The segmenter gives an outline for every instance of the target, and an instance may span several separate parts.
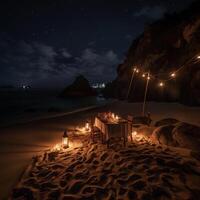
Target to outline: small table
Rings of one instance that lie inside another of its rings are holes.
[[[103,134],[103,141],[105,141],[109,148],[109,144],[112,139],[122,139],[123,137],[124,143],[124,147],[126,144],[128,129],[128,125],[127,120],[121,119],[117,120],[106,120],[98,116],[99,117],[95,117],[95,121],[94,125],[98,128],[100,129],[100,130]]]

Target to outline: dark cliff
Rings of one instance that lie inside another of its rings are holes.
[[[198,61],[197,57],[200,53],[200,2],[197,1],[191,5],[189,9],[175,14],[167,15],[162,19],[146,27],[144,33],[134,41],[130,47],[123,63],[118,66],[117,70],[118,76],[113,82],[108,84],[104,92],[105,96],[113,97],[121,99],[125,99],[131,78],[133,67],[136,66],[142,70],[146,71],[150,71],[151,74],[159,74],[158,77],[164,80],[168,79],[170,74],[181,66],[185,66],[177,73],[176,79],[166,82],[165,87],[161,89],[158,86],[158,81],[151,79],[150,81],[147,100],[164,101],[177,101],[185,104],[194,105],[200,105],[200,58]],[[129,101],[142,101],[144,94],[145,80],[138,74],[133,83],[129,97]]]

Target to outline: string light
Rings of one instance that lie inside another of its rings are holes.
[[[174,78],[175,76],[176,78],[176,74],[175,73],[171,73],[171,75],[170,76]]]
[[[145,78],[147,80],[154,79],[159,81],[158,84],[159,87],[161,87],[165,86],[165,82],[167,82],[175,78],[176,78],[177,74],[177,72],[181,71],[182,70],[187,66],[189,66],[187,65],[192,63],[190,62],[193,62],[195,58],[199,60],[200,60],[200,55],[194,55],[193,57],[187,60],[187,62],[186,62],[175,71],[170,73],[162,73],[152,74],[150,76],[149,72],[146,72],[141,69],[138,69],[136,65],[133,69],[134,72],[138,74],[140,71],[142,74],[141,78],[142,77]],[[169,78],[164,79],[166,80],[161,81],[161,79],[159,77],[160,74],[168,76],[166,75],[168,74]]]
[[[162,83],[161,81],[159,84],[160,87],[163,87],[164,85],[163,81]]]
[[[135,72],[138,70],[136,67],[132,70]]]

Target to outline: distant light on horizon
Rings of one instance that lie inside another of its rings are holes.
[[[97,83],[93,85],[92,84],[92,88],[96,89],[99,88],[101,88],[99,89],[105,88],[105,83]]]

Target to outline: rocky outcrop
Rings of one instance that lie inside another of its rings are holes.
[[[62,93],[61,92],[60,97],[79,97],[94,96],[95,94],[95,92],[90,85],[89,82],[84,76],[80,75],[81,76],[76,77],[75,81],[70,85],[64,89]]]
[[[157,126],[153,126],[145,125],[141,120],[135,124],[133,122],[132,126],[132,130],[133,136],[137,140],[144,140],[144,141],[160,145],[164,145],[177,147],[186,148],[195,151],[200,152],[200,127],[195,125],[183,122],[181,122],[176,119],[171,118],[167,118],[159,121],[155,123]]]
[[[177,73],[176,79],[166,82],[165,87],[160,89],[158,86],[158,81],[152,77],[150,81],[147,100],[164,101],[176,101],[190,105],[200,105],[200,61],[197,60],[197,56],[200,55],[200,11],[199,13],[200,6],[200,2],[198,1],[192,4],[190,8],[177,14],[167,15],[162,19],[146,27],[144,33],[134,41],[130,47],[123,63],[119,65],[117,70],[118,76],[113,82],[109,83],[104,91],[104,95],[121,99],[125,99],[132,74],[133,66],[136,66],[142,70],[146,71],[150,71],[151,74],[162,80],[170,79],[169,74],[184,65]],[[145,80],[140,76],[143,74],[137,74],[133,82],[134,87],[130,90],[129,101],[141,101],[144,96]]]

